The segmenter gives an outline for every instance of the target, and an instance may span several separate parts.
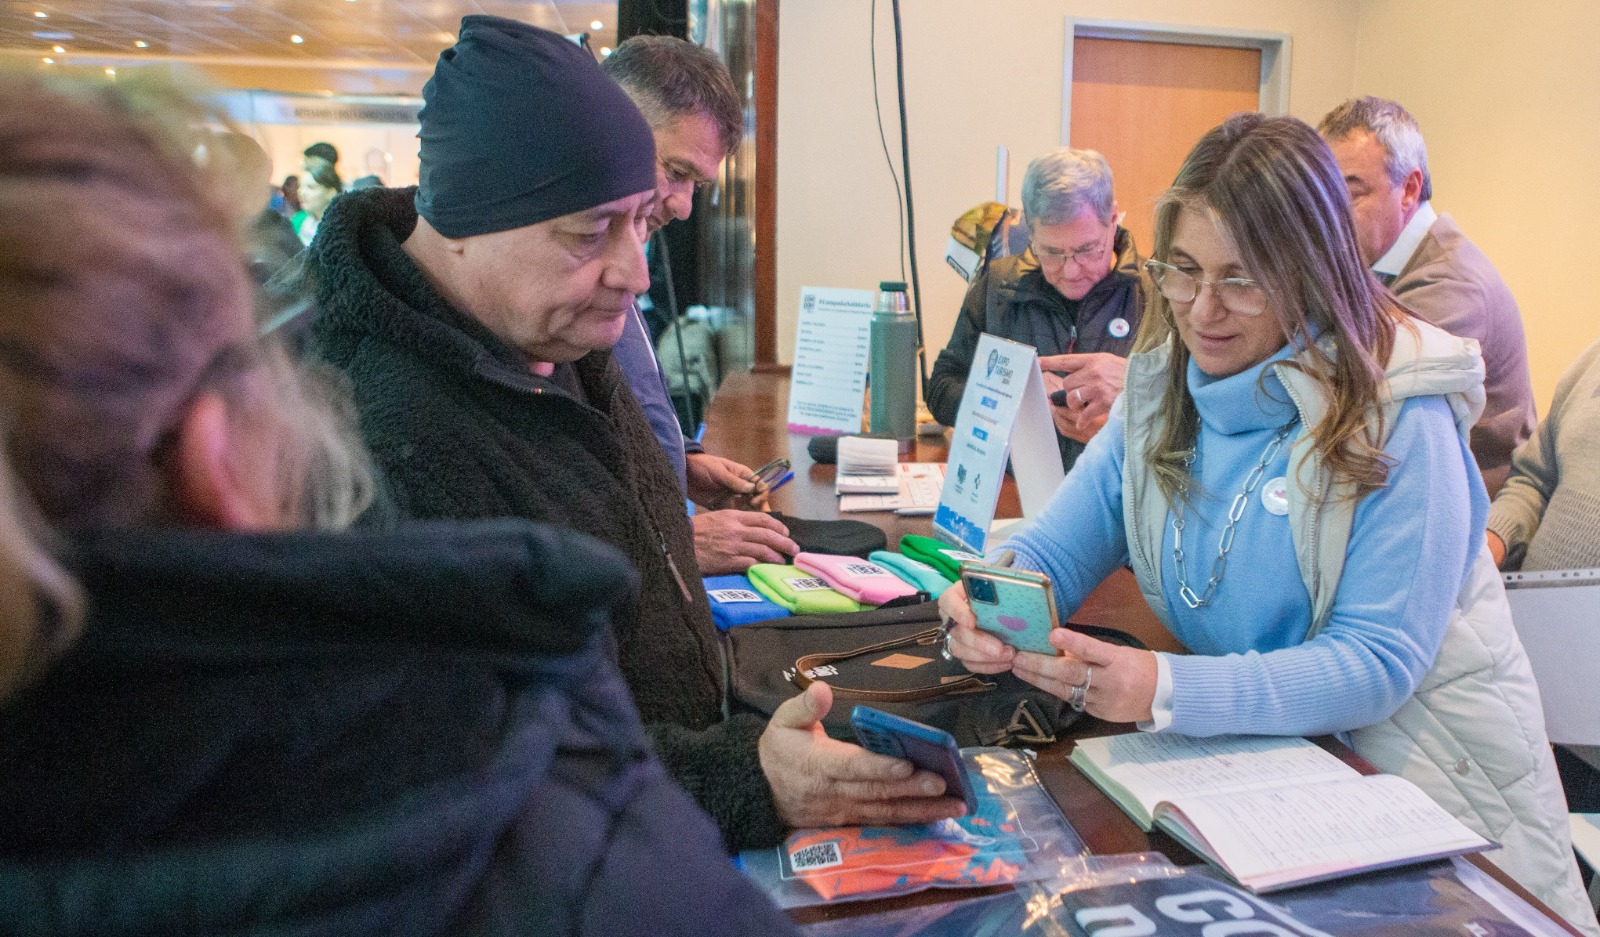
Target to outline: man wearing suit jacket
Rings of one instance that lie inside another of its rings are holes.
[[[1328,142],[1347,182],[1360,250],[1374,272],[1407,307],[1431,322],[1459,336],[1479,341],[1485,364],[1486,407],[1471,435],[1471,447],[1492,497],[1509,474],[1511,452],[1532,434],[1536,420],[1523,327],[1516,301],[1489,259],[1464,235],[1449,215],[1437,213],[1431,205],[1431,184],[1424,142],[1413,116],[1396,102],[1369,96],[1346,101],[1323,118],[1318,130]]]

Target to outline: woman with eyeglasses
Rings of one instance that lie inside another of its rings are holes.
[[[1103,426],[1112,401],[1121,390],[1126,356],[1132,351],[1144,303],[1144,289],[1132,236],[1117,224],[1110,168],[1099,152],[1061,148],[1031,162],[1022,185],[1023,212],[1030,236],[1030,249],[1024,255],[997,259],[972,282],[949,342],[938,356],[924,392],[931,415],[946,427],[955,423],[979,338],[985,332],[1033,346],[1039,353],[1064,468],[1070,470],[1090,438]]]
[[[1484,539],[1488,501],[1465,437],[1484,402],[1479,349],[1407,314],[1364,266],[1353,235],[1345,183],[1326,145],[1309,126],[1293,118],[1241,114],[1202,137],[1157,205],[1150,316],[1173,331],[1166,343],[1130,359],[1123,398],[1036,524],[1009,542],[1019,566],[1048,573],[1067,614],[1107,575],[1129,563],[1152,610],[1193,654],[1161,654],[1109,645],[1061,628],[1051,636],[1060,656],[1019,652],[977,628],[959,586],[942,596],[951,651],[976,673],[1011,672],[1101,719],[1192,736],[1341,734],[1381,770],[1406,775],[1470,826],[1504,846],[1490,857],[1569,919],[1595,931],[1572,861],[1565,811],[1533,680]]]

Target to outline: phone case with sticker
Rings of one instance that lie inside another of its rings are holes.
[[[1047,575],[1037,572],[996,567],[971,562],[962,564],[960,573],[970,605],[979,627],[1018,649],[1057,657],[1062,653],[1048,642],[1049,636],[1058,623],[1052,583]]]

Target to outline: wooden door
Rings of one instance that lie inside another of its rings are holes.
[[[1200,137],[1233,113],[1260,109],[1261,51],[1257,49],[1079,37],[1073,44],[1070,146],[1101,151],[1112,168],[1116,198],[1142,255],[1152,250],[1153,209],[1156,199],[1171,183],[1185,156]]]

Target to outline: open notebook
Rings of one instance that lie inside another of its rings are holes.
[[[1135,733],[1080,741],[1069,759],[1144,829],[1162,828],[1250,891],[1262,893],[1365,871],[1489,849],[1496,845],[1464,826],[1407,779],[1387,775],[1364,776],[1315,744],[1300,738],[1230,736],[1202,739],[1172,734]]]

